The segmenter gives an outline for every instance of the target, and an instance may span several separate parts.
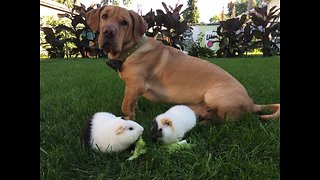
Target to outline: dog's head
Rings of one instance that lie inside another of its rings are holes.
[[[86,15],[86,19],[87,23],[91,29],[95,32],[99,31],[99,36],[98,41],[99,47],[104,50],[105,53],[111,54],[111,56],[115,57],[121,53],[121,51],[125,50],[135,43],[139,42],[142,36],[147,30],[147,24],[144,19],[135,12],[134,11],[115,6],[103,6],[103,7],[91,10]]]

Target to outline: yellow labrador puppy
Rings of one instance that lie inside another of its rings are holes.
[[[127,119],[135,119],[135,108],[139,96],[142,96],[152,101],[187,105],[201,117],[205,119],[215,118],[221,120],[228,118],[233,119],[238,119],[246,113],[259,112],[265,109],[273,110],[272,114],[258,116],[263,120],[267,120],[280,117],[280,104],[258,105],[253,102],[243,85],[227,72],[221,68],[205,60],[190,56],[172,47],[164,45],[153,38],[147,38],[143,36],[147,29],[147,25],[143,18],[133,11],[123,8],[115,6],[105,6],[90,11],[86,13],[87,23],[94,32],[100,32],[98,40],[99,46],[107,54],[110,60],[109,65],[117,69],[122,80],[125,80],[125,92],[122,104],[122,111]]]

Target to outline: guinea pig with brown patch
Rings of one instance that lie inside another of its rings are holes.
[[[188,106],[182,105],[177,105],[175,106],[174,106],[164,113],[157,116],[152,122],[151,133],[151,137],[154,141],[159,140],[163,142],[165,144],[170,144],[178,142],[184,137],[184,135],[196,125],[196,115]]]
[[[144,130],[142,126],[135,122],[131,120],[125,120],[110,113],[104,112],[98,112],[90,119],[88,121],[84,129],[83,136],[82,136],[84,143],[90,147],[95,150],[99,150],[103,152],[119,152],[124,150],[130,147],[134,143],[135,143],[142,134]]]

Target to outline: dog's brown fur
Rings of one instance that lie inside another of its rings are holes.
[[[241,83],[223,69],[213,64],[195,57],[189,56],[178,50],[169,46],[166,46],[152,38],[145,38],[143,44],[135,51],[125,59],[119,72],[120,76],[125,82],[125,93],[122,105],[122,111],[127,118],[135,119],[135,108],[139,96],[143,96],[149,100],[170,103],[187,105],[192,109],[201,117],[205,119],[209,119],[213,117],[222,120],[228,117],[232,119],[238,119],[244,114],[250,112],[259,112],[265,108],[273,110],[274,113],[269,115],[261,115],[260,118],[264,120],[280,117],[280,104],[260,105],[256,105],[248,95],[246,90]],[[135,44],[139,42],[147,29],[147,25],[143,18],[133,11],[130,11],[120,7],[112,6],[106,6],[92,10],[87,13],[87,22],[93,31],[99,31],[99,45],[108,55],[110,59],[116,59],[121,56],[121,52],[125,51]]]

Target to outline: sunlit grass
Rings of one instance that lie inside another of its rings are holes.
[[[137,110],[137,120],[145,129],[143,137],[147,144],[147,153],[133,161],[125,161],[131,154],[130,150],[114,155],[97,153],[85,148],[80,140],[82,129],[87,119],[96,112],[103,111],[111,112],[116,115],[122,115],[121,106],[124,90],[124,82],[120,80],[118,74],[105,65],[105,59],[87,59],[69,60],[57,59],[40,62],[40,131],[41,135],[40,144],[40,179],[47,179],[192,179],[280,179],[280,121],[261,122],[253,115],[237,122],[212,123],[211,125],[203,125],[199,124],[183,138],[195,145],[194,149],[181,151],[172,154],[158,144],[151,143],[150,134],[150,121],[157,115],[167,110],[170,106],[165,104],[151,102],[143,98],[139,98],[139,110]],[[247,89],[251,97],[259,104],[280,102],[280,57],[262,58],[254,58],[216,59],[210,60],[225,69],[238,79]]]

